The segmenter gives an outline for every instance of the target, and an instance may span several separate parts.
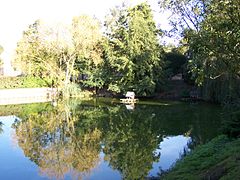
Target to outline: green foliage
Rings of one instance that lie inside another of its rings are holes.
[[[107,65],[107,69],[105,69],[110,75],[107,80],[109,89],[119,92],[124,92],[130,90],[134,90],[139,95],[148,95],[154,92],[157,84],[161,81],[162,70],[161,53],[161,47],[158,42],[159,31],[156,27],[150,7],[148,4],[144,3],[131,8],[124,7],[121,9],[113,10],[111,15],[107,22],[107,32],[108,40],[105,45],[105,64]]]
[[[223,133],[227,134],[230,137],[239,138],[240,136],[240,99],[238,98],[233,99],[227,100],[226,99],[224,106],[224,112],[222,116],[223,120],[223,128],[222,126]]]
[[[223,86],[221,90],[226,89],[226,93],[221,95],[216,93],[215,97],[220,96],[212,100],[219,101],[219,97],[222,96],[220,102],[229,96],[235,97],[237,89],[236,89],[239,78],[240,66],[239,62],[240,52],[238,47],[240,39],[240,32],[239,28],[240,24],[240,19],[239,10],[240,5],[239,1],[235,1],[221,0],[222,1],[213,0],[207,7],[204,21],[201,24],[199,32],[189,31],[185,34],[189,39],[191,61],[190,65],[193,73],[197,78],[198,84],[203,85],[213,82],[219,81],[227,84],[227,86]],[[206,92],[211,91],[211,89],[207,89]],[[215,91],[219,91],[218,90],[215,86]]]
[[[82,91],[79,85],[74,83],[71,83],[65,86],[64,87],[62,90],[63,96],[67,97],[65,96],[73,97],[78,96]]]
[[[39,20],[38,20],[33,23],[33,24],[29,26],[27,30],[23,32],[23,38],[18,42],[16,51],[15,64],[15,68],[20,69],[21,69],[22,72],[27,75],[39,75],[39,72],[43,71],[42,67],[38,64],[40,64],[39,60],[37,60],[37,56],[35,55],[39,54],[40,44],[39,32],[40,22]]]
[[[18,43],[16,54],[16,58],[15,63],[21,70],[24,74],[28,75],[32,75],[42,77],[47,77],[51,78],[55,86],[62,88],[63,85],[68,83],[70,78],[73,73],[73,68],[75,61],[75,52],[73,51],[71,39],[72,38],[69,29],[68,29],[62,25],[58,25],[55,27],[49,27],[40,21],[36,21],[34,24],[30,25],[28,29],[24,33],[22,39]]]
[[[42,77],[42,78],[47,77],[51,78],[55,86],[62,88],[68,84],[74,77],[78,77],[81,74],[89,74],[94,75],[92,70],[96,69],[97,64],[99,64],[101,59],[101,51],[98,45],[102,37],[98,21],[97,20],[87,16],[74,17],[72,26],[68,28],[62,25],[58,25],[55,27],[49,27],[40,21],[37,21],[28,28],[24,33],[22,38],[18,43],[16,52],[15,65],[16,67],[21,69],[24,74]]]
[[[162,178],[168,180],[175,179],[232,179],[236,179],[240,178],[240,174],[238,170],[240,168],[239,159],[240,143],[240,139],[231,140],[225,136],[219,136],[208,143],[204,145],[199,146],[195,149],[188,155],[181,160],[176,163],[176,166],[166,175]]]
[[[164,0],[159,2],[161,8],[169,10],[173,13],[170,19],[174,28],[172,32],[180,31],[184,38],[181,45],[188,48],[186,53],[189,59],[189,67],[193,76],[193,79],[196,79],[196,83],[203,86],[203,93],[207,92],[208,94],[202,94],[207,97],[206,100],[211,100],[217,102],[223,102],[225,98],[230,96],[237,97],[235,92],[238,92],[238,81],[240,77],[240,58],[239,44],[240,38],[240,32],[239,28],[240,24],[240,17],[239,13],[240,9],[240,2],[235,0],[213,0],[209,1],[197,0],[180,0],[172,1]],[[208,95],[209,94],[214,94],[212,97]]]
[[[21,77],[1,77],[0,80],[1,81],[0,85],[0,89],[4,89],[19,88],[26,88],[43,87],[50,87],[51,85],[51,80],[47,78],[43,78],[30,76],[25,76]]]
[[[18,43],[16,52],[15,65],[17,68],[21,68],[24,74],[42,77],[49,77],[54,82],[54,86],[62,88],[72,82],[79,83],[84,88],[95,88],[95,90],[102,88],[106,88],[111,91],[124,93],[126,91],[133,90],[139,95],[149,95],[154,93],[161,83],[162,77],[162,63],[161,58],[163,50],[159,43],[158,38],[160,33],[155,24],[150,6],[146,2],[136,6],[113,10],[110,18],[106,22],[106,35],[104,39],[100,29],[100,24],[97,19],[86,16],[73,17],[72,26],[68,28],[59,25],[55,27],[48,27],[39,20],[33,24],[23,33],[23,37]]]
[[[81,16],[77,17],[74,17],[72,23],[73,38],[74,48],[76,52],[76,64],[75,68],[79,73],[81,75],[87,77],[85,78],[84,78],[80,81],[84,88],[85,87],[89,87],[102,88],[104,81],[102,78],[101,74],[102,68],[102,41],[103,37],[101,32],[100,29],[100,23],[97,19],[89,17],[90,16]]]
[[[187,58],[176,49],[172,49],[172,51],[167,53],[165,53],[164,58],[165,66],[164,70],[167,77],[172,77],[174,75],[178,74],[178,73],[187,74],[187,72],[185,73],[185,67],[187,63]]]
[[[23,87],[51,87],[51,80],[47,78],[43,78],[30,76],[27,76],[23,78],[23,84],[22,82]]]
[[[62,88],[62,93],[63,97],[75,97],[88,98],[92,96],[92,93],[86,90],[82,90],[79,84],[73,83],[69,83],[68,85],[64,86],[63,90]]]
[[[100,65],[96,66],[94,67],[96,68],[89,68],[88,66],[87,70],[83,70],[84,74],[86,77],[86,79],[82,80],[81,83],[83,87],[88,87],[93,88],[93,87],[97,89],[102,88],[103,88],[104,84],[105,84],[105,80],[103,75],[102,74],[102,69]]]
[[[167,34],[176,38],[180,38],[178,37],[183,35],[181,34],[184,33],[185,29],[192,29],[195,31],[199,31],[201,23],[204,19],[206,8],[209,2],[208,0],[173,0],[162,0],[158,1],[160,8],[164,11],[172,12],[169,21],[170,19],[170,24],[172,28]]]
[[[226,103],[229,103],[228,100],[234,101],[235,97],[237,100],[240,96],[240,80],[238,79],[230,79],[227,77],[220,77],[217,79],[205,79],[201,88],[202,97],[206,100],[208,101],[222,103],[223,107]]]

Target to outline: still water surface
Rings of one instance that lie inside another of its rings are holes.
[[[208,141],[219,133],[221,108],[217,106],[205,104],[194,104],[175,102],[165,102],[143,101],[133,107],[119,104],[114,99],[97,99],[89,101],[72,100],[67,102],[58,102],[57,107],[50,104],[39,104],[8,106],[4,106],[0,107],[0,179],[139,179],[147,177],[158,177],[161,172],[170,168],[181,155],[191,150],[194,145],[204,143]]]

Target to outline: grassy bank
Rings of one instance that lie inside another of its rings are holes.
[[[175,167],[168,173],[164,175],[161,179],[168,180],[184,179],[188,180],[195,179],[209,179],[213,180],[218,179],[225,179],[227,180],[240,179],[240,139],[230,139],[226,136],[222,135],[203,145],[199,146],[188,155],[181,160],[177,162]]]

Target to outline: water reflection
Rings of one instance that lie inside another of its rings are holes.
[[[127,104],[125,105],[128,110],[134,110],[135,106],[135,104],[133,103],[129,104]]]
[[[27,157],[37,165],[41,176],[45,176],[51,179],[64,179],[68,177],[71,179],[77,179],[86,177],[92,177],[93,169],[101,168],[103,163],[107,162],[108,166],[120,173],[123,179],[142,179],[148,176],[156,176],[159,172],[159,168],[165,170],[169,168],[179,156],[179,152],[174,147],[182,150],[189,142],[204,142],[214,136],[219,122],[217,115],[220,109],[213,107],[209,108],[204,106],[191,107],[184,104],[177,104],[170,106],[148,105],[136,105],[133,110],[129,111],[124,105],[114,104],[100,101],[88,102],[71,102],[58,103],[56,107],[46,104],[38,106],[26,106],[20,107],[21,111],[17,112],[19,118],[16,118],[12,126],[15,131],[15,136],[17,139],[18,145],[23,151],[25,156]],[[204,118],[212,118],[211,122]],[[104,159],[100,158],[102,153]]]
[[[2,128],[3,124],[0,120],[0,134],[3,133],[3,126]]]
[[[65,175],[69,173],[75,178],[79,177],[83,174],[89,173],[92,168],[96,166],[99,160],[100,144],[101,131],[96,128],[88,129],[79,128],[76,124],[80,117],[76,114],[73,114],[74,110],[70,106],[64,105],[66,106],[59,106],[58,109],[54,109],[51,111],[44,111],[37,113],[30,114],[26,119],[21,120],[17,119],[13,125],[18,141],[18,145],[23,149],[25,156],[29,157],[33,161],[39,166],[41,175],[47,176],[50,178],[63,179]]]
[[[163,140],[160,144],[158,149],[156,150],[156,154],[157,153],[161,152],[161,159],[159,163],[153,163],[153,167],[155,167],[149,172],[149,176],[153,176],[164,171],[168,170],[176,161],[179,158],[183,155],[189,152],[190,150],[188,146],[190,143],[191,145],[191,139],[192,138],[181,135],[178,136],[168,137],[163,138]]]

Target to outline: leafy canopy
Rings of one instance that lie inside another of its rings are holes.
[[[157,85],[161,79],[161,69],[162,65],[161,58],[161,47],[158,41],[159,31],[156,27],[150,6],[145,3],[143,3],[131,8],[124,7],[112,10],[111,14],[106,23],[108,41],[105,50],[105,57],[108,64],[108,73],[111,73],[109,80],[108,88],[113,91],[122,92],[130,90],[136,91],[140,95],[147,95],[152,94],[155,90]]]

